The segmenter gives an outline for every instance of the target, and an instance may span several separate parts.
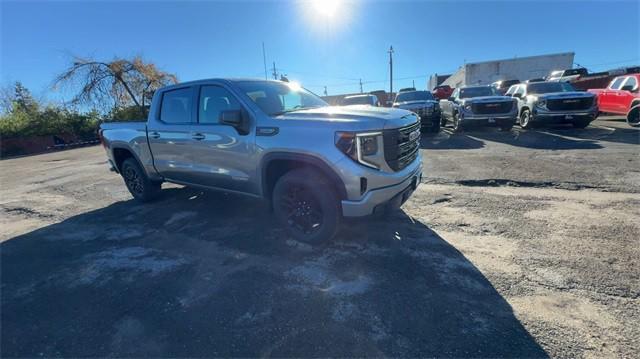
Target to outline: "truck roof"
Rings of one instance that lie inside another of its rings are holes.
[[[176,84],[163,87],[162,89],[169,89],[178,87],[182,87],[186,85],[196,85],[201,83],[218,82],[230,83],[246,81],[272,82],[287,83],[283,81],[273,79],[251,78],[208,78],[204,79],[182,82]]]

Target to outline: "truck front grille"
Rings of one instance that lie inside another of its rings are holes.
[[[405,168],[416,159],[419,153],[420,145],[420,123],[418,120],[415,124],[398,129],[385,130],[383,134],[384,138],[384,149],[385,159],[390,168],[395,171],[399,171]],[[410,138],[410,134],[416,132],[419,134],[413,139]]]
[[[485,115],[486,114],[500,114],[507,113],[511,111],[513,106],[513,101],[502,101],[500,102],[474,103],[472,105],[472,112],[475,114]]]
[[[419,116],[419,117],[430,116],[432,115],[433,111],[433,107],[424,107],[420,108],[413,109],[411,110]]]
[[[584,98],[571,98],[555,99],[551,99],[547,100],[547,108],[552,111],[564,111],[585,110],[590,108],[593,104],[593,97],[588,97]]]

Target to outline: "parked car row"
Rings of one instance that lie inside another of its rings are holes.
[[[435,87],[432,93],[424,91],[406,91],[398,94],[392,106],[412,110],[422,118],[422,130],[435,132],[450,123],[454,132],[458,132],[469,126],[495,126],[506,132],[516,123],[525,129],[544,124],[570,124],[577,128],[585,128],[601,114],[625,115],[630,126],[640,126],[640,74],[627,74],[615,77],[605,89],[576,90],[567,79],[571,76],[583,76],[582,69],[572,69],[551,75],[550,80],[532,79],[521,83],[514,80],[496,82],[489,86],[469,86],[453,89],[447,85]],[[439,126],[434,122],[434,118],[439,115],[441,119]],[[504,93],[505,84],[511,84]],[[444,94],[450,95],[443,99]]]
[[[453,132],[459,132],[469,127],[487,126],[496,127],[503,131],[509,131],[516,123],[527,130],[535,125],[566,123],[578,128],[586,128],[599,114],[597,97],[593,93],[577,91],[567,82],[532,81],[532,82],[512,84],[503,95],[499,87],[494,84],[488,86],[467,86],[454,89],[448,98],[439,100],[427,91],[406,91],[397,94],[393,107],[411,110],[420,116],[422,123],[421,127],[422,131],[438,132],[440,128],[451,124]]]

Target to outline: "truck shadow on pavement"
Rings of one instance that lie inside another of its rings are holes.
[[[387,219],[352,220],[332,243],[317,249],[287,239],[282,230],[273,226],[271,216],[254,200],[184,188],[166,189],[162,200],[145,206],[129,200],[88,212],[1,243],[2,297],[2,357],[66,356],[167,357],[347,356],[540,357],[548,356],[516,318],[510,306],[485,277],[465,256],[425,225],[400,212]]]

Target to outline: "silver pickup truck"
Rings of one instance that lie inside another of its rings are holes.
[[[568,82],[538,82],[512,85],[505,94],[518,100],[519,125],[526,129],[532,128],[535,124],[548,124],[569,123],[578,128],[585,128],[596,118],[599,110],[596,96],[588,92],[576,91]]]
[[[442,121],[441,125],[444,127],[450,119],[452,122],[454,132],[460,132],[466,127],[482,125],[487,126],[497,126],[503,131],[509,131],[513,126],[517,117],[517,103],[514,99],[504,96],[497,92],[493,86],[468,86],[466,87],[456,88],[448,99],[440,101]]]
[[[213,79],[178,84],[157,90],[154,95],[147,122],[106,123],[101,126],[100,136],[112,169],[122,175],[125,183],[134,198],[145,202],[158,196],[163,181],[238,193],[268,200],[279,220],[294,238],[313,243],[331,238],[336,232],[343,217],[367,216],[391,207],[399,207],[411,194],[421,181],[422,165],[420,150],[420,123],[416,114],[405,110],[373,107],[330,107],[323,100],[296,84],[278,81]]]

